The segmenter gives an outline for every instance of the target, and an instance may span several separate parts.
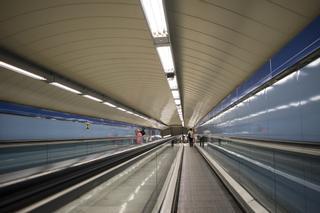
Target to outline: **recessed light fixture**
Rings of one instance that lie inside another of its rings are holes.
[[[170,73],[174,72],[174,67],[173,58],[170,45],[166,45],[168,46],[161,46],[157,47],[157,51],[159,55],[162,66],[165,73]]]
[[[4,62],[2,61],[0,61],[0,66],[7,69],[18,73],[32,78],[34,79],[41,80],[45,80],[47,79],[43,77],[30,72],[25,70],[12,65]]]
[[[167,37],[168,33],[166,19],[164,11],[163,2],[162,0],[141,0],[142,7],[144,11],[148,24],[149,27],[153,37],[156,38],[163,37]]]
[[[102,100],[98,98],[94,97],[90,95],[84,95],[82,96],[92,100],[99,102],[102,102]]]
[[[152,35],[154,44],[156,45],[156,49],[160,59],[163,70],[166,74],[167,79],[169,86],[172,91],[174,99],[180,99],[177,80],[175,77],[175,70],[172,49],[170,41],[167,23],[166,18],[165,8],[162,0],[140,0],[148,25]],[[179,118],[183,122],[183,118]],[[177,104],[179,101],[176,101]],[[180,102],[179,105],[182,103]]]
[[[115,105],[108,102],[104,102],[102,103],[110,107],[114,107],[112,108],[117,107]]]
[[[180,98],[179,93],[179,91],[177,90],[173,90],[171,91],[174,99],[179,99]]]
[[[123,111],[125,112],[126,110],[120,107],[117,107],[118,110]]]
[[[72,88],[69,87],[57,82],[51,82],[50,84],[65,90],[71,92],[78,94],[81,94],[81,92]]]
[[[167,78],[167,80],[169,84],[169,86],[171,90],[175,90],[178,89],[178,86],[176,77],[172,78]]]

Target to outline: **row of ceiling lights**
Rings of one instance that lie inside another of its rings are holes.
[[[161,62],[164,71],[175,102],[179,116],[182,126],[184,126],[184,122],[181,104],[180,94],[177,80],[172,51],[166,18],[163,0],[140,0],[142,5],[143,10],[150,30]]]
[[[118,106],[116,106],[116,104],[105,101],[92,95],[87,94],[83,94],[82,92],[78,90],[65,85],[60,82],[54,81],[50,82],[44,77],[40,75],[30,72],[26,70],[10,64],[2,61],[0,61],[0,67],[2,67],[15,72],[32,78],[37,80],[48,81],[49,84],[57,87],[70,92],[77,94],[94,101],[99,102],[108,106],[112,108],[115,108],[121,111],[140,118],[148,121],[152,123],[154,127],[161,128],[165,127],[164,126],[164,125],[159,122],[155,120],[139,114]]]

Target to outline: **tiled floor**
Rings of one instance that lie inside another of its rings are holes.
[[[178,208],[178,212],[183,213],[195,212],[199,213],[206,212],[229,213],[238,212],[242,212],[242,211],[234,199],[225,188],[216,175],[213,173],[208,165],[196,149],[195,147],[191,148],[186,145],[184,153],[182,173],[180,186],[180,190]]]

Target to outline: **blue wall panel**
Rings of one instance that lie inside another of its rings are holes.
[[[280,80],[267,89],[266,95],[268,102],[268,119],[269,123],[268,127],[269,131],[269,137],[272,138],[291,140],[300,139],[302,138],[301,127],[301,116],[299,104],[300,99],[299,94],[299,90],[297,78],[297,71],[291,74]],[[289,104],[297,104],[295,106]]]
[[[126,122],[115,121],[106,119],[87,116],[57,111],[39,108],[31,106],[11,103],[0,101],[0,113],[21,115],[33,117],[37,117],[54,119],[67,121],[88,122],[96,124],[123,126],[137,126],[137,125],[125,123]]]
[[[5,102],[0,101],[0,141],[21,140],[57,140],[80,139],[100,138],[111,137],[119,137],[134,136],[137,128],[142,128],[142,127],[134,124],[86,116],[50,110],[24,105]],[[149,128],[145,128],[146,135],[160,135],[160,130]],[[90,128],[86,129],[86,123],[90,123]]]
[[[317,17],[309,26],[304,29],[302,33],[299,34],[293,39],[285,46],[275,55],[271,58],[272,64],[272,71],[273,75],[281,72],[287,68],[293,65],[299,61],[318,48],[320,43],[320,17]]]
[[[301,96],[300,102],[301,114],[302,122],[303,140],[316,140],[320,141],[320,99],[320,59],[318,66],[310,66],[298,71],[298,84],[300,91],[300,98]]]
[[[115,126],[107,125],[91,124],[89,129],[86,129],[85,123],[69,121],[47,119],[41,118],[23,116],[3,114],[0,114],[0,140],[44,140],[71,139],[99,138],[107,137],[120,136],[134,136],[135,127],[126,126]]]
[[[289,42],[272,57],[265,62],[255,73],[242,84],[227,96],[206,115],[197,125],[205,123],[207,121],[224,110],[235,102],[239,100],[252,91],[260,86],[267,81],[281,73],[295,64],[313,52],[320,48],[320,16],[314,20],[302,31],[294,38]]]
[[[291,140],[296,141],[301,141],[320,142],[320,124],[319,126],[320,117],[320,58],[305,67],[288,75],[270,86],[260,91],[254,95],[246,99],[229,109],[217,115],[198,127],[198,132],[205,133],[203,132],[219,135],[254,138],[259,139]]]

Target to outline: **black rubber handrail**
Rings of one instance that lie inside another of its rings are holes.
[[[179,169],[177,183],[175,189],[174,197],[171,211],[173,213],[177,213],[178,211],[178,206],[180,190],[181,178],[183,162],[184,148],[182,151],[182,157],[179,167]]]
[[[4,148],[29,146],[36,146],[51,145],[66,144],[85,143],[91,142],[108,141],[130,140],[134,140],[136,138],[134,137],[110,137],[106,138],[102,138],[82,139],[62,140],[43,140],[23,141],[0,141],[0,148]]]

